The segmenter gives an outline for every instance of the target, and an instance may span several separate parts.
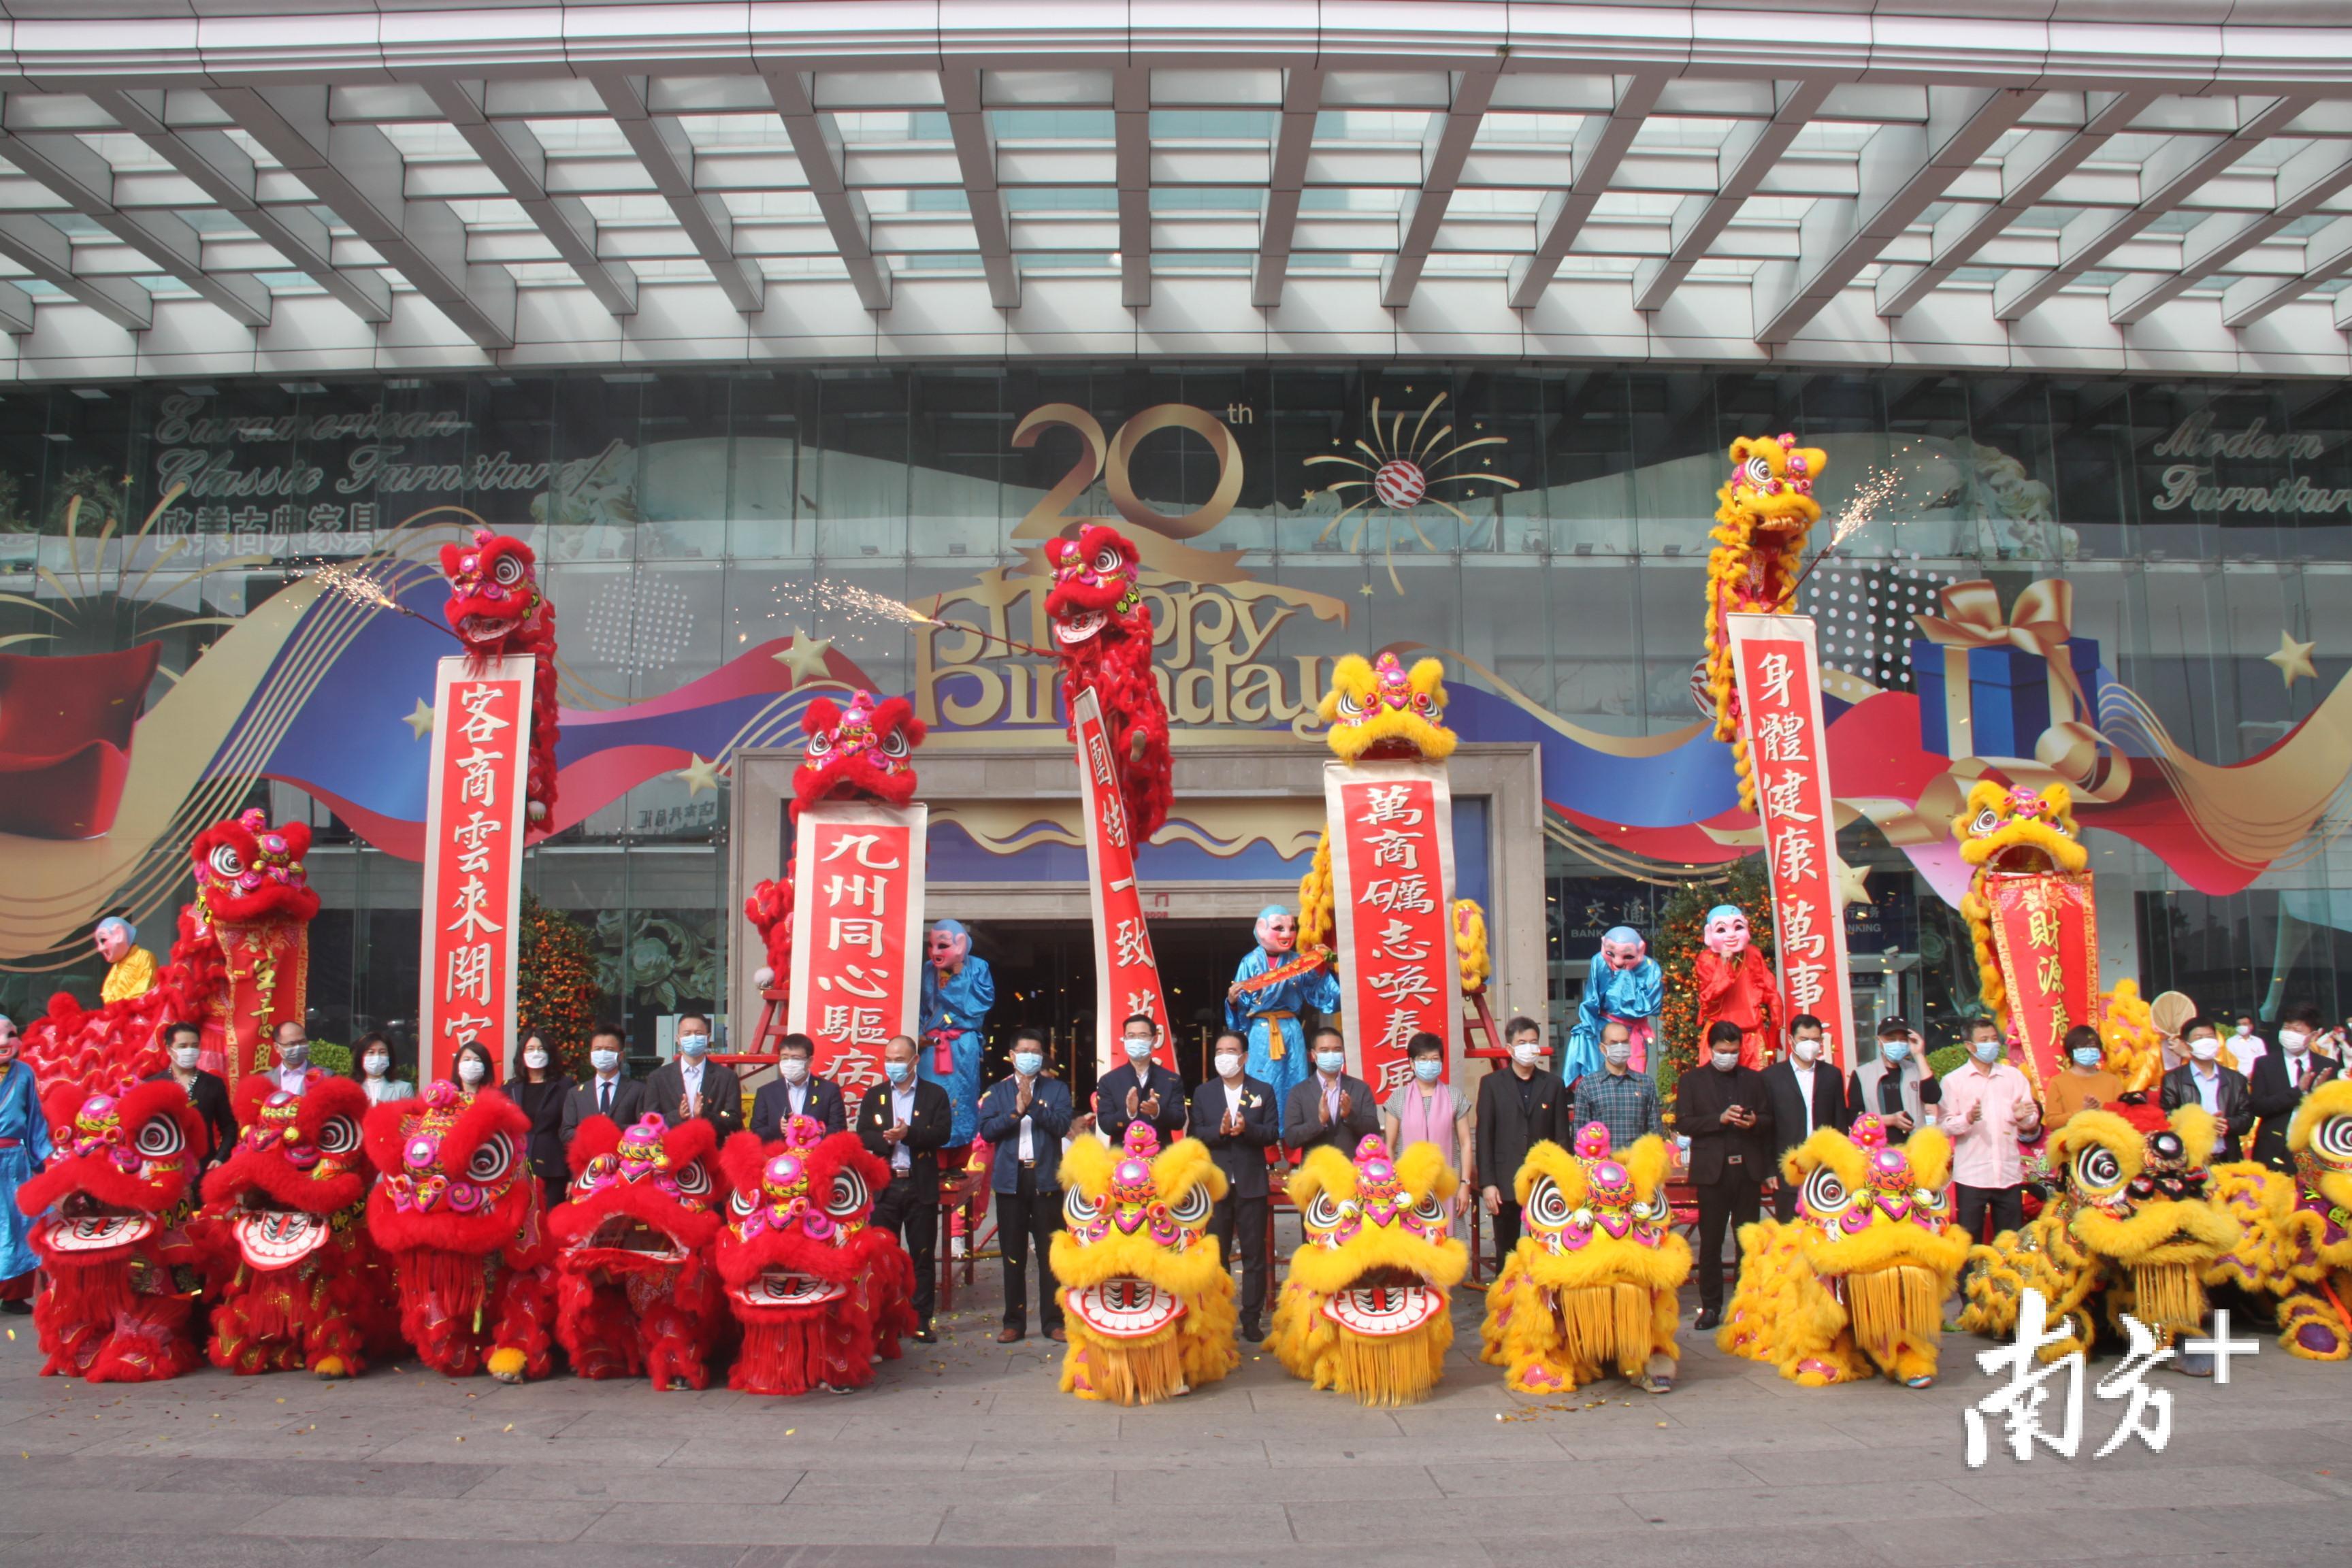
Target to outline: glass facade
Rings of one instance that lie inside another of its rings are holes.
[[[1051,684],[955,637],[930,641],[893,605],[958,605],[1073,519],[1105,517],[1154,542],[1146,564],[1218,593],[1170,589],[1154,603],[1179,731],[1300,725],[1336,654],[1409,643],[1446,651],[1456,684],[1503,689],[1591,737],[1664,737],[1692,725],[1710,513],[1732,437],[1788,431],[1830,453],[1826,510],[1859,524],[1804,587],[1829,665],[1881,691],[1912,690],[1912,616],[1951,582],[1990,577],[2006,605],[2038,579],[2072,584],[2074,635],[2095,641],[2102,679],[2134,691],[2185,753],[2226,767],[2273,748],[2352,668],[2352,633],[2339,618],[2352,576],[2352,396],[2339,382],[2169,382],[1920,372],[1032,363],[1014,365],[67,386],[0,395],[0,634],[8,656],[83,655],[158,642],[155,701],[210,647],[308,566],[397,546],[405,529],[446,540],[454,506],[532,542],[560,619],[567,706],[616,709],[679,692],[757,644],[802,632],[828,637],[884,692],[912,692],[943,727],[1051,720]],[[666,773],[637,784],[530,853],[526,884],[593,929],[609,1007],[649,1049],[678,1010],[717,1005],[727,990],[730,795]],[[2217,1008],[2310,1000],[2341,1017],[2352,1003],[2352,862],[2336,849],[2334,807],[2232,892],[2206,892],[2124,831],[2093,833],[2107,966]],[[327,906],[313,931],[313,1028],[329,1039],[409,1017],[415,1003],[419,874],[288,784],[262,779],[252,798],[318,827],[310,870]],[[1864,814],[1841,837],[1872,898],[1848,916],[1875,1005],[1937,1026],[1976,1005],[1966,934],[1931,882]],[[1564,1016],[1601,927],[1650,921],[1684,863],[1597,842],[1583,819],[1627,820],[1620,801],[1559,798],[1549,842],[1551,1006]],[[58,986],[95,991],[84,927],[11,963],[0,1004],[19,1016]],[[119,897],[160,952],[185,880]],[[1377,488],[1401,458],[1423,489]],[[2302,677],[2281,642],[2315,645]]]

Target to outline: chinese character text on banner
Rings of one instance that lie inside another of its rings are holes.
[[[1325,764],[1325,789],[1342,994],[1342,1026],[1352,1066],[1381,1099],[1412,1076],[1405,1048],[1412,1034],[1427,1031],[1445,1040],[1450,1071],[1457,1069],[1461,982],[1450,917],[1454,881],[1450,794],[1444,768],[1411,760]]]
[[[1826,1059],[1843,1068],[1853,1065],[1855,1039],[1836,847],[1836,826],[1829,782],[1813,620],[1810,616],[1733,614],[1723,617],[1732,643],[1742,723],[1746,728],[1773,903],[1777,963],[1789,1015],[1811,1014],[1824,1024]]]
[[[1155,1058],[1164,1067],[1176,1068],[1172,1037],[1165,1028],[1167,1013],[1134,867],[1135,854],[1108,734],[1094,691],[1088,687],[1072,706],[1072,725],[1076,742],[1088,866],[1097,979],[1097,1071],[1107,1071],[1124,1056],[1115,1056],[1124,1017],[1140,1013],[1161,1022],[1164,1027]]]
[[[514,1043],[521,860],[533,663],[527,657],[491,659],[476,668],[462,655],[439,660],[429,771],[420,963],[419,1081],[447,1076],[457,1047],[471,1038],[488,1048],[494,1064],[509,1061]]]
[[[831,1078],[853,1097],[883,1079],[883,1047],[892,1036],[915,1034],[919,994],[927,808],[921,805],[896,807],[869,803],[829,801],[804,806],[796,816],[794,858],[794,938],[787,1026],[814,1041],[814,1073]]]
[[[2095,1023],[2099,966],[2095,912],[2090,872],[1988,873],[1981,883],[1990,909],[1996,953],[2008,995],[2009,1025],[2023,1048],[2024,1065],[2038,1092],[2062,1064],[2061,1043],[2067,1029],[2078,1023]]]

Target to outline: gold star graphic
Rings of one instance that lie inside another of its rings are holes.
[[[706,761],[698,754],[690,752],[691,762],[688,767],[679,771],[674,775],[684,781],[688,786],[689,798],[707,790],[714,793],[719,786],[718,765],[715,760]]]
[[[825,658],[832,646],[832,639],[814,637],[795,626],[793,634],[791,647],[772,656],[791,672],[794,684],[828,679],[830,675]]]
[[[1363,596],[1370,597],[1373,595],[1374,590],[1372,584],[1368,582],[1360,587],[1359,592]]]
[[[2290,689],[2298,679],[2307,678],[2317,679],[2311,655],[2316,643],[2297,641],[2283,627],[2281,631],[2281,646],[2277,651],[2263,658],[2279,669],[2285,686]]]
[[[1311,503],[1318,493],[1316,489],[1308,489],[1302,491],[1301,505],[1304,506]]]
[[[415,739],[421,740],[427,736],[434,728],[435,716],[432,707],[421,698],[416,700],[415,710],[402,721],[411,729]]]
[[[1836,865],[1841,907],[1848,905],[1868,905],[1873,901],[1864,883],[1871,868],[1868,865],[1849,866],[1840,859]]]

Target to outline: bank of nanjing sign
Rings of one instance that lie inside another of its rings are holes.
[[[2237,431],[2217,430],[2210,411],[2189,416],[2150,450],[2153,458],[2176,459],[2162,471],[2162,491],[2149,498],[2154,510],[2169,512],[2185,508],[2195,513],[2287,513],[2321,515],[2352,510],[2352,489],[2315,485],[2306,474],[2281,477],[2269,485],[2214,484],[2210,464],[2216,460],[2290,462],[2316,460],[2325,452],[2325,439],[2317,434],[2278,434],[2268,431],[2263,417]]]

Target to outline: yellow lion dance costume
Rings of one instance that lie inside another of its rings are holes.
[[[1238,1364],[1234,1285],[1206,1229],[1214,1205],[1227,1187],[1205,1144],[1181,1138],[1161,1152],[1154,1128],[1140,1121],[1129,1124],[1119,1154],[1090,1137],[1075,1141],[1060,1166],[1066,1228],[1053,1236],[1050,1263],[1064,1293],[1069,1338],[1060,1387],[1083,1398],[1138,1405],[1171,1398],[1222,1378]]]
[[[1755,810],[1750,759],[1739,722],[1733,660],[1722,617],[1730,613],[1783,613],[1793,607],[1799,566],[1807,533],[1822,514],[1811,489],[1828,464],[1823,450],[1799,447],[1792,433],[1779,437],[1740,437],[1729,446],[1732,474],[1720,489],[1708,569],[1705,668],[1714,704],[1714,738],[1732,742],[1743,810]]]
[[[1454,1335],[1447,1294],[1468,1270],[1467,1249],[1450,1233],[1447,1203],[1459,1183],[1434,1145],[1413,1143],[1391,1162],[1384,1140],[1375,1135],[1361,1140],[1353,1161],[1328,1144],[1311,1152],[1286,1188],[1303,1220],[1305,1237],[1291,1258],[1272,1322],[1269,1345],[1286,1369],[1314,1384],[1352,1394],[1365,1405],[1397,1405],[1423,1399],[1438,1380]]]
[[[1949,1141],[1938,1130],[1922,1129],[1905,1145],[1889,1145],[1880,1117],[1864,1113],[1846,1134],[1822,1128],[1783,1157],[1780,1175],[1799,1191],[1799,1218],[1786,1226],[1771,1218],[1742,1227],[1740,1276],[1717,1343],[1723,1351],[1777,1366],[1784,1378],[1808,1387],[1861,1381],[1878,1373],[1916,1389],[1932,1384],[1937,1369],[1942,1309],[1968,1255],[1969,1243],[1948,1216]]]
[[[2336,1079],[2312,1089],[2295,1113],[2286,1140],[2297,1169],[2291,1178],[2252,1161],[2215,1168],[2216,1200],[2242,1225],[2243,1235],[2239,1246],[2207,1270],[2205,1281],[2275,1298],[2280,1342],[2286,1352],[2307,1359],[2339,1362],[2352,1356],[2352,1321],[2347,1321],[2347,1298],[2352,1298],[2352,1081]]]
[[[1592,1122],[1577,1133],[1574,1153],[1548,1140],[1532,1146],[1514,1182],[1526,1230],[1487,1292],[1481,1359],[1507,1369],[1507,1385],[1517,1393],[1538,1394],[1570,1392],[1613,1372],[1661,1393],[1678,1367],[1677,1291],[1690,1273],[1690,1245],[1672,1229],[1671,1206],[1664,1190],[1671,1158],[1663,1139],[1643,1136],[1620,1158],[1613,1156],[1607,1127]]]
[[[2059,783],[2037,792],[1986,780],[1975,784],[1953,828],[1962,859],[1973,871],[1959,908],[1972,937],[1982,999],[2006,1036],[2010,1028],[2007,994],[1994,942],[1991,904],[1983,889],[1986,873],[2068,873],[2084,870],[2090,858],[2074,816],[2071,790]],[[2125,979],[2099,997],[2095,1024],[2105,1049],[2104,1065],[2123,1079],[2126,1092],[2148,1092],[2156,1088],[2163,1073],[2162,1036],[2135,981]]]
[[[2123,1341],[2120,1317],[2129,1312],[2167,1344],[2202,1325],[2206,1310],[2205,1276],[2241,1242],[2241,1224],[2208,1197],[2210,1157],[2217,1141],[2211,1116],[2198,1106],[2182,1106],[2166,1119],[2144,1104],[2079,1112],[2047,1142],[2048,1157],[2060,1176],[2058,1192],[2024,1228],[1970,1247],[1962,1330],[2005,1339],[2014,1333],[2023,1289],[2037,1289],[2047,1301],[2050,1326],[2070,1331],[2041,1352],[2044,1362],[2093,1348],[2103,1321],[2111,1339]]]

